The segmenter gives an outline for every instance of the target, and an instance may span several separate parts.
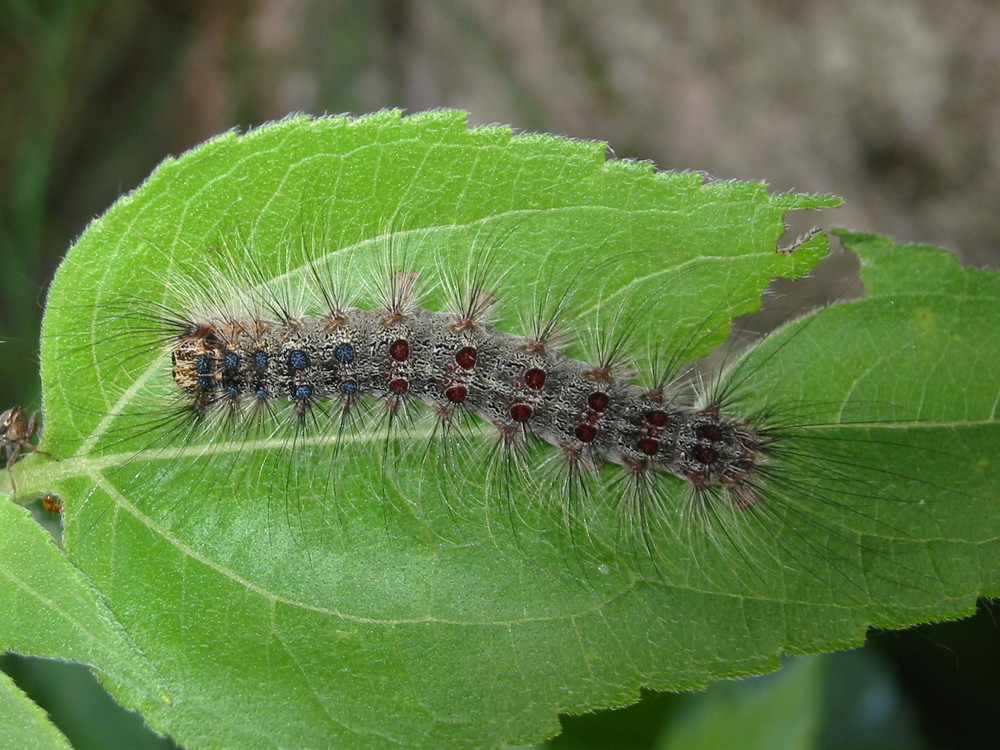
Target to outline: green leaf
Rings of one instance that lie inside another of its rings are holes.
[[[119,682],[123,702],[133,706],[142,701],[168,701],[153,668],[140,654],[105,607],[98,594],[54,545],[51,538],[25,509],[5,502],[0,504],[0,595],[0,650],[46,657],[75,660],[95,667],[106,677]]]
[[[0,672],[0,744],[8,750],[68,750],[70,746],[64,737],[48,719],[44,711],[29,699],[13,682],[6,674]]]
[[[901,254],[909,266],[898,290],[879,276],[873,298],[832,308],[770,338],[737,366],[735,381],[747,380],[735,407],[791,411],[784,492],[744,513],[714,504],[699,515],[682,481],[667,478],[663,523],[650,531],[655,560],[616,526],[618,495],[594,493],[587,529],[564,526],[559,509],[536,500],[543,476],[520,480],[503,498],[475,452],[458,481],[421,449],[395,452],[375,430],[352,432],[336,451],[327,439],[174,431],[162,418],[171,393],[168,355],[149,349],[127,308],[138,298],[176,308],[191,291],[179,278],[232,278],[232,258],[253,257],[253,279],[279,278],[288,290],[308,283],[316,266],[347,288],[363,289],[390,251],[427,281],[426,307],[442,309],[442,276],[467,268],[470,254],[491,255],[502,272],[500,327],[517,332],[540,299],[567,294],[575,319],[604,334],[623,318],[651,353],[637,358],[643,372],[659,357],[696,358],[724,339],[732,317],[754,310],[771,277],[804,275],[826,253],[826,237],[816,233],[793,251],[776,250],[787,210],[835,205],[831,197],[770,195],[760,183],[706,182],[696,173],[655,173],[648,164],[605,160],[605,145],[544,136],[512,136],[506,128],[467,129],[463,113],[437,112],[405,118],[389,111],[365,118],[292,118],[240,136],[228,133],[157,169],[147,182],[94,222],[71,250],[52,284],[43,330],[42,368],[46,419],[45,449],[63,459],[57,464],[32,456],[14,468],[23,492],[55,488],[66,502],[66,551],[162,678],[173,703],[145,699],[140,710],[151,725],[189,746],[463,747],[532,741],[557,732],[556,714],[632,702],[641,686],[678,690],[773,668],[782,652],[818,651],[859,643],[868,624],[894,626],[969,613],[977,593],[997,592],[996,434],[983,373],[996,370],[997,346],[971,346],[968,330],[997,330],[996,275],[962,270],[935,250],[879,249],[873,240],[850,239],[885,265]],[[937,279],[941,295],[913,292],[911,273]],[[469,438],[490,444],[484,429]]]

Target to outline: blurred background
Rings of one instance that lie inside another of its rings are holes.
[[[663,169],[696,169],[721,178],[766,179],[774,189],[840,194],[848,201],[840,210],[802,217],[792,231],[838,224],[953,249],[966,265],[1000,265],[1000,5],[990,0],[844,0],[834,3],[785,0],[251,0],[0,0],[0,338],[5,338],[0,371],[0,409],[16,403],[38,406],[37,334],[46,282],[72,240],[122,193],[136,187],[158,162],[229,128],[244,129],[294,111],[359,114],[386,107],[467,109],[473,124],[506,123],[524,129],[608,141],[616,157],[650,159]],[[1000,725],[1000,632],[985,603],[978,618],[874,636],[862,652],[833,657],[829,672],[859,675],[853,683],[878,687],[866,722],[883,717],[881,740],[821,735],[825,747],[993,748]],[[49,711],[78,748],[166,746],[170,743],[145,736],[140,719],[116,711],[84,670],[6,655],[0,665]],[[562,747],[654,747],[670,717],[696,697],[652,696],[632,709],[567,720]],[[844,709],[832,707],[827,716],[835,724]]]

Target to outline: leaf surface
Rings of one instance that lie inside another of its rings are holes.
[[[141,708],[150,724],[189,746],[464,747],[526,742],[557,732],[557,713],[632,702],[641,686],[677,690],[776,667],[781,653],[827,650],[859,643],[868,625],[896,626],[968,613],[978,593],[997,592],[996,436],[989,382],[977,380],[995,365],[1000,346],[971,346],[964,331],[970,318],[997,332],[997,275],[960,269],[939,250],[889,247],[883,240],[844,236],[864,257],[871,298],[827,309],[773,335],[735,366],[736,408],[788,414],[788,472],[777,475],[776,498],[743,514],[716,504],[700,510],[682,481],[667,478],[662,523],[651,531],[655,560],[644,554],[644,541],[620,532],[614,491],[588,496],[587,528],[563,523],[557,502],[539,502],[544,476],[515,482],[500,499],[486,460],[464,463],[460,482],[423,450],[390,450],[378,430],[351,431],[335,451],[329,439],[177,431],[161,419],[171,394],[169,355],[143,345],[126,301],[138,298],[177,308],[187,289],[177,278],[231,276],[231,258],[252,255],[256,277],[291,290],[307,284],[318,264],[367,307],[374,304],[370,280],[389,258],[421,274],[428,309],[443,309],[445,278],[485,252],[501,270],[499,327],[520,333],[534,308],[565,295],[580,329],[606,332],[626,319],[647,377],[655,360],[700,357],[725,338],[732,317],[754,310],[773,276],[801,277],[826,253],[826,237],[817,233],[791,252],[777,250],[786,211],[836,204],[830,197],[769,194],[762,183],[708,182],[695,173],[655,173],[649,164],[605,160],[605,145],[545,136],[515,136],[499,127],[468,130],[462,112],[435,112],[406,118],[387,112],[364,118],[289,119],[242,135],[226,134],[164,165],[89,227],[62,264],[49,296],[42,357],[47,450],[64,459],[57,464],[31,458],[17,467],[19,487],[55,487],[66,502],[66,551],[164,680],[172,705],[148,699]],[[483,452],[491,445],[486,430],[473,431]],[[581,338],[569,351],[594,357]],[[419,425],[403,440],[426,441]]]
[[[121,701],[132,708],[141,700],[147,702],[169,702],[154,667],[144,659],[86,579],[68,562],[47,533],[23,508],[5,502],[0,505],[0,581],[0,613],[0,650],[82,662],[96,668],[103,675],[118,682]],[[8,699],[16,702],[15,690]]]

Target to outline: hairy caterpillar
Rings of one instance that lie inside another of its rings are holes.
[[[313,315],[296,311],[273,291],[236,303],[236,309],[266,312],[266,317],[232,312],[232,297],[212,312],[176,314],[172,311],[158,320],[169,333],[172,377],[194,420],[232,420],[237,431],[258,420],[274,419],[265,429],[277,429],[279,418],[321,422],[318,429],[338,431],[350,421],[362,398],[373,398],[387,412],[376,419],[393,421],[412,409],[415,401],[425,402],[438,422],[434,430],[446,434],[467,409],[497,429],[499,454],[507,455],[524,449],[527,439],[540,438],[560,449],[570,475],[597,470],[603,462],[619,463],[641,483],[649,472],[667,472],[687,480],[698,493],[721,486],[738,508],[748,508],[760,500],[759,474],[771,450],[767,438],[747,420],[724,415],[718,402],[697,410],[669,397],[662,385],[644,389],[630,384],[625,363],[608,358],[592,364],[567,358],[556,343],[558,321],[545,321],[533,337],[506,333],[488,323],[487,313],[497,299],[490,290],[475,288],[459,292],[461,307],[437,314],[420,308],[415,289],[418,273],[399,269],[375,292],[385,303],[373,311],[333,304]],[[320,286],[316,299],[332,300],[331,289]]]

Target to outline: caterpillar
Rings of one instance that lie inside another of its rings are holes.
[[[169,330],[172,380],[188,402],[192,419],[223,418],[241,425],[273,415],[279,402],[290,406],[290,416],[305,422],[320,412],[328,430],[348,422],[364,397],[378,401],[391,419],[412,409],[413,401],[426,402],[443,433],[467,409],[497,429],[500,453],[516,452],[524,441],[536,437],[555,446],[567,462],[569,474],[595,470],[605,461],[621,465],[640,481],[649,472],[668,472],[684,479],[699,493],[721,486],[739,509],[755,505],[761,494],[759,472],[771,453],[770,438],[748,420],[723,414],[719,402],[697,409],[670,398],[661,385],[648,389],[635,386],[619,373],[628,369],[624,363],[608,359],[592,364],[571,359],[559,351],[556,321],[547,321],[533,337],[503,332],[488,322],[487,314],[497,298],[484,289],[469,289],[460,308],[438,314],[419,307],[415,292],[417,273],[398,270],[378,293],[386,303],[377,310],[333,306],[316,315],[292,313],[284,303],[269,305],[269,317],[244,316],[222,309],[200,316],[169,313],[159,321]],[[265,309],[264,298],[237,308]],[[329,290],[321,287],[318,297],[330,300]]]

